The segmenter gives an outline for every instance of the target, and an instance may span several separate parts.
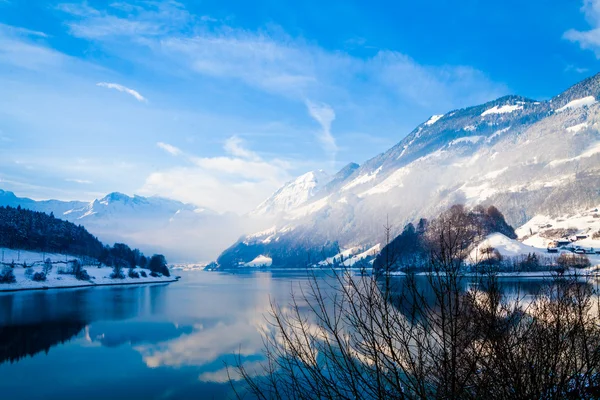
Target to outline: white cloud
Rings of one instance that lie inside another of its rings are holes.
[[[170,154],[176,156],[181,154],[182,152],[180,149],[172,145],[163,142],[159,142],[158,141],[157,146]]]
[[[234,136],[225,141],[224,150],[230,155],[215,157],[199,157],[187,154],[172,146],[163,143],[158,146],[173,154],[181,156],[185,165],[154,172],[148,176],[141,191],[142,194],[158,194],[185,202],[198,204],[218,212],[233,211],[241,214],[251,210],[290,178],[288,171],[291,167],[289,163],[278,159],[264,160],[257,154],[243,147],[243,143],[238,137]]]
[[[581,10],[584,14],[586,19],[590,25],[592,29],[581,31],[572,28],[564,33],[563,37],[568,40],[575,43],[579,43],[580,47],[585,50],[593,50],[597,58],[600,58],[600,0],[584,0]]]
[[[72,35],[82,38],[97,40],[118,37],[145,36],[158,36],[179,30],[181,26],[191,22],[191,15],[184,9],[182,5],[174,1],[165,1],[163,2],[145,2],[145,7],[130,4],[123,2],[111,4],[107,10],[94,9],[85,3],[81,4],[67,3],[58,5],[57,9],[70,15],[73,19],[68,24]],[[124,17],[112,14],[116,10],[121,15],[125,13]]]
[[[170,62],[177,67],[170,69],[179,74],[183,69],[213,78],[237,80],[255,88],[302,102],[307,98],[325,100],[330,96],[360,102],[356,95],[358,91],[385,91],[380,95],[393,95],[422,106],[442,108],[454,108],[492,99],[506,93],[506,88],[489,80],[481,71],[467,66],[429,66],[420,64],[408,56],[399,52],[382,50],[370,58],[358,58],[342,51],[329,51],[299,37],[292,37],[276,26],[256,31],[230,27],[222,23],[208,25],[203,22],[203,17],[191,15],[178,3],[168,2],[160,7],[154,4],[140,11],[132,11],[125,16],[117,16],[108,9],[100,11],[93,9],[82,12],[77,8],[69,12],[76,20],[69,22],[73,35],[116,45],[123,43],[120,39],[130,39],[133,44],[153,51],[160,60],[160,66]],[[135,57],[128,46],[121,54],[125,57]]]
[[[31,36],[37,36],[46,35],[41,32],[35,32],[23,28],[0,24],[0,64],[7,64],[26,69],[38,71],[41,70],[45,71],[49,69],[63,66],[67,60],[72,60],[71,58],[50,48],[42,46],[31,40]]]
[[[72,178],[67,178],[69,179],[65,179],[65,181],[70,182],[81,184],[92,184],[93,182],[89,180],[85,180]]]
[[[249,150],[243,147],[243,140],[237,136],[233,136],[228,138],[225,143],[224,148],[228,153],[234,156],[252,160],[260,160],[260,157],[256,153]]]
[[[36,31],[21,27],[13,26],[0,23],[0,29],[4,30],[5,31],[16,35],[27,36],[33,36],[42,38],[46,38],[49,36],[45,33],[40,31]]]
[[[333,160],[338,149],[337,146],[336,141],[331,132],[331,127],[332,123],[335,119],[335,112],[329,105],[322,103],[323,104],[318,104],[307,101],[306,104],[311,117],[320,124],[321,130],[319,133],[318,138],[323,148],[331,157]]]
[[[141,102],[147,102],[147,99],[140,94],[140,93],[133,89],[131,89],[122,85],[115,83],[99,82],[101,83],[97,83],[97,86],[103,87],[116,90],[121,92],[126,93],[132,96]]]

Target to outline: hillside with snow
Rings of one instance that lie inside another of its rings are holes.
[[[518,96],[506,96],[487,103],[434,116],[418,126],[395,146],[346,173],[332,185],[311,186],[310,195],[301,197],[297,204],[284,200],[285,206],[269,208],[277,211],[277,219],[266,206],[260,209],[263,216],[274,218],[276,223],[268,242],[250,235],[233,244],[217,261],[222,268],[230,268],[256,258],[255,250],[260,247],[260,254],[270,255],[270,249],[280,255],[280,242],[294,249],[286,253],[290,258],[278,258],[273,263],[287,264],[298,254],[316,250],[324,246],[330,249],[368,248],[382,242],[383,226],[387,218],[397,232],[418,217],[434,217],[454,203],[494,205],[502,211],[511,225],[521,227],[537,215],[555,216],[579,213],[600,203],[600,103],[600,74],[585,80],[547,101],[537,101]],[[277,193],[263,204],[280,204]],[[323,253],[322,260],[333,255]]]

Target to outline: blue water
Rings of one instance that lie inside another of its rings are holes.
[[[283,304],[288,302],[291,288],[307,283],[306,272],[261,272],[241,274],[225,274],[209,272],[183,272],[180,282],[168,284],[41,291],[0,294],[0,399],[217,399],[233,397],[224,364],[234,364],[236,355],[240,354],[244,363],[250,367],[260,361],[263,343],[260,334],[271,299]],[[542,282],[531,280],[524,285],[520,282],[507,283],[508,290],[536,291]]]

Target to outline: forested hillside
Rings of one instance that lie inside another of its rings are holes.
[[[52,215],[20,208],[0,207],[0,247],[52,253],[60,253],[98,258],[102,255],[104,248],[103,244],[83,227],[56,218]]]
[[[137,249],[131,249],[127,244],[117,243],[112,246],[105,246],[82,226],[56,218],[51,214],[24,209],[20,207],[15,208],[8,207],[0,207],[0,248],[24,250],[37,252],[67,254],[72,256],[87,257],[109,266],[149,268],[164,275],[169,276],[166,259],[161,255],[155,255],[151,258],[146,256]]]
[[[378,271],[389,269],[393,271],[398,270],[403,270],[407,268],[417,269],[428,265],[433,250],[441,241],[450,243],[460,249],[464,257],[468,255],[473,245],[479,242],[492,233],[499,233],[510,239],[517,239],[514,229],[506,221],[502,213],[494,206],[485,207],[477,206],[471,209],[467,208],[462,205],[455,205],[433,220],[420,219],[416,227],[411,222],[405,226],[402,233],[387,244],[376,258],[373,267]]]

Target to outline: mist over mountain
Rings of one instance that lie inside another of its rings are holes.
[[[125,242],[146,252],[161,252],[174,262],[203,262],[217,256],[220,251],[248,230],[262,225],[254,225],[250,218],[242,218],[232,213],[219,214],[213,211],[174,200],[158,197],[129,196],[115,192],[90,202],[49,200],[41,201],[17,197],[14,193],[0,190],[0,206],[20,207],[52,214],[57,217],[83,226],[105,243]]]
[[[217,263],[222,268],[233,268],[249,262],[259,255],[270,256],[274,254],[273,265],[283,266],[297,263],[295,257],[329,246],[345,248],[354,246],[367,247],[383,242],[383,226],[388,218],[398,234],[405,224],[421,217],[432,217],[454,204],[477,205],[496,205],[512,226],[521,226],[536,215],[555,215],[572,213],[600,204],[600,103],[600,74],[585,80],[547,101],[537,101],[518,96],[506,96],[486,103],[433,116],[418,126],[396,145],[359,166],[351,163],[330,179],[318,177],[315,172],[308,173],[283,187],[252,213],[275,220],[273,228],[241,239],[219,257]],[[281,251],[281,243],[285,243],[285,251]]]

